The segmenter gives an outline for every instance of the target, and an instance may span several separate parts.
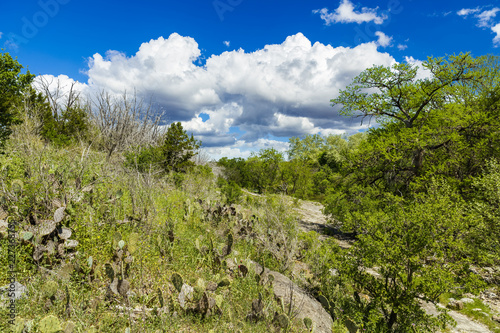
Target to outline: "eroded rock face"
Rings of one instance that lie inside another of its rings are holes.
[[[283,301],[288,308],[290,304],[291,299],[293,312],[301,321],[305,318],[310,318],[314,324],[316,333],[331,333],[333,324],[333,321],[331,317],[317,300],[312,297],[294,283],[287,277],[282,274],[263,267],[255,262],[251,262],[250,269],[253,269],[256,274],[261,275],[271,275],[274,277],[273,286],[274,294],[275,298],[284,300]]]

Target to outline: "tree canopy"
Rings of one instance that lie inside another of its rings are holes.
[[[374,117],[380,125],[369,130],[366,139],[342,164],[335,186],[331,187],[325,203],[325,210],[345,232],[352,232],[358,237],[352,248],[337,257],[339,275],[357,290],[362,290],[370,295],[370,302],[357,302],[364,316],[358,319],[373,330],[388,332],[407,331],[412,323],[424,330],[432,330],[435,324],[420,308],[419,299],[436,303],[440,295],[454,287],[471,290],[481,285],[468,269],[469,265],[481,263],[494,257],[498,252],[498,218],[489,207],[497,204],[497,195],[487,196],[478,195],[477,189],[487,187],[495,192],[491,179],[497,179],[498,169],[495,160],[500,157],[500,100],[498,58],[493,56],[473,57],[468,53],[441,58],[430,58],[422,64],[424,71],[411,64],[396,64],[390,67],[377,66],[363,71],[332,103],[342,105],[341,114],[353,116]],[[375,278],[365,268],[376,268],[379,275]],[[482,176],[484,170],[488,170],[489,174]]]
[[[19,102],[24,91],[31,88],[30,84],[33,80],[35,76],[28,71],[24,74],[22,72],[23,66],[8,53],[0,53],[0,146],[3,146],[6,140],[11,133],[10,126],[19,121],[14,110],[15,104]]]

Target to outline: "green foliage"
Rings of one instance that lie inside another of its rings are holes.
[[[195,150],[201,146],[201,142],[194,139],[193,135],[189,136],[183,128],[180,122],[172,123],[168,129],[161,149],[163,166],[166,171],[172,170],[176,172],[180,171],[184,171],[188,168],[195,164],[190,159],[196,154]]]
[[[480,176],[484,162],[498,155],[499,104],[497,60],[493,57],[474,58],[467,54],[442,59],[429,59],[422,65],[433,75],[423,79],[417,79],[417,68],[408,64],[397,64],[391,67],[373,67],[361,73],[332,103],[344,105],[340,113],[351,115],[360,110],[362,116],[374,116],[381,126],[369,130],[365,140],[361,140],[355,149],[339,155],[320,155],[320,164],[338,172],[338,177],[333,174],[325,203],[325,212],[331,215],[342,230],[356,235],[356,241],[348,251],[336,252],[334,265],[339,275],[331,279],[330,284],[342,286],[339,295],[347,295],[343,300],[344,319],[371,331],[391,332],[398,331],[429,331],[448,322],[446,316],[432,319],[421,310],[418,299],[437,303],[440,295],[455,287],[466,289],[482,288],[476,276],[470,274],[469,265],[498,257],[497,228],[498,221],[494,218],[495,202],[478,193],[496,193],[494,167],[490,166],[484,176]],[[325,287],[331,297],[337,296],[330,287]],[[369,297],[363,300],[357,293],[363,293]],[[343,316],[336,309],[334,315]]]
[[[258,235],[259,241],[264,251],[274,257],[278,265],[277,269],[282,272],[289,270],[292,266],[293,262],[299,251],[299,235],[298,218],[292,209],[291,204],[283,195],[273,195],[265,198],[258,212],[259,219],[254,228]]]
[[[263,149],[246,160],[239,158],[221,158],[217,164],[223,167],[225,178],[229,181],[233,181],[240,186],[261,193],[281,193],[304,199],[322,200],[327,189],[332,183],[333,179],[340,170],[344,162],[353,152],[357,151],[359,145],[364,140],[365,134],[358,133],[349,137],[343,137],[339,135],[331,135],[324,137],[317,135],[308,135],[301,139],[296,137],[290,139],[289,160],[285,162],[283,154],[273,149]]]
[[[475,254],[478,261],[494,265],[498,265],[500,256],[500,163],[494,159],[490,159],[486,164],[483,174],[473,179],[472,183],[474,198],[470,203],[469,210],[473,220],[476,221],[474,232],[471,235],[471,243],[476,244],[474,248],[477,252]]]
[[[135,167],[142,172],[153,170],[161,169],[166,172],[172,171],[175,172],[186,172],[195,165],[191,160],[196,154],[196,150],[201,147],[201,141],[194,139],[193,135],[189,136],[183,128],[180,122],[170,124],[163,138],[160,139],[156,145],[152,145],[145,147],[136,147],[136,149],[125,154],[126,158],[126,164],[131,167]]]
[[[125,163],[128,167],[135,168],[141,172],[147,172],[154,171],[158,170],[161,166],[162,162],[162,152],[160,146],[147,146],[145,147],[136,147],[136,149],[131,151],[125,152],[126,163]]]
[[[235,182],[231,180],[228,182],[223,178],[222,177],[218,177],[217,181],[217,185],[220,189],[225,203],[230,205],[238,202],[240,199],[243,193],[239,185]]]
[[[250,176],[250,171],[247,162],[242,158],[234,158],[230,159],[226,157],[222,157],[217,163],[218,165],[223,167],[225,178],[229,181],[233,181],[237,184],[242,187],[248,188],[252,188],[252,184]]]
[[[379,312],[383,315],[376,320],[376,327],[384,327],[383,331],[406,331],[412,323],[433,323],[420,307],[419,297],[431,302],[437,302],[440,295],[454,287],[469,288],[477,288],[481,286],[477,279],[468,274],[467,248],[468,244],[466,231],[469,222],[464,216],[465,204],[457,194],[453,193],[449,185],[443,182],[434,181],[428,186],[427,193],[418,195],[410,202],[404,202],[399,198],[387,194],[384,200],[384,208],[366,214],[355,212],[345,218],[346,227],[352,224],[359,227],[361,233],[352,248],[338,257],[339,263],[338,267],[339,275],[347,278],[355,290],[363,290],[372,301],[364,306],[366,311],[370,310],[369,316]],[[366,271],[366,267],[373,269],[375,273]]]
[[[273,193],[275,189],[279,186],[279,179],[281,162],[283,162],[284,158],[283,154],[272,148],[267,149],[261,149],[258,154],[255,154],[247,159],[247,164],[249,176],[253,187],[259,193],[263,193],[267,191]]]
[[[289,159],[312,160],[316,159],[321,152],[325,150],[325,142],[324,138],[317,134],[313,135],[307,135],[302,139],[297,137],[293,137],[289,139],[290,146],[288,151]]]
[[[23,93],[32,89],[30,85],[35,76],[28,71],[26,74],[22,74],[21,71],[23,67],[16,59],[13,59],[9,53],[0,53],[0,146],[4,146],[5,142],[11,133],[11,127],[12,125],[20,122],[20,118],[15,110],[15,106],[19,104]]]
[[[62,114],[54,114],[48,107],[44,108],[39,116],[42,124],[40,131],[40,134],[46,139],[60,146],[66,146],[73,141],[80,139],[86,140],[89,139],[90,123],[88,111],[82,106],[77,105],[62,111]]]

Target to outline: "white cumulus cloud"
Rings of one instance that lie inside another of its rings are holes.
[[[385,19],[387,19],[387,15],[378,15],[377,13],[378,7],[374,8],[362,7],[360,11],[355,11],[355,7],[353,3],[348,0],[342,0],[338,8],[333,12],[331,12],[326,8],[315,10],[314,9],[313,13],[319,13],[322,20],[324,20],[327,25],[334,23],[357,23],[370,22],[372,21],[377,24],[382,24]]]
[[[375,34],[378,37],[377,44],[382,47],[387,47],[391,45],[393,38],[380,31],[376,31]]]
[[[432,73],[427,69],[423,66],[423,61],[421,60],[415,59],[414,57],[410,56],[405,56],[405,61],[409,64],[413,66],[417,66],[418,68],[417,74],[416,77],[417,80],[422,80],[429,79],[432,77]]]
[[[500,23],[499,23],[492,27],[491,28],[491,29],[496,35],[493,40],[493,42],[495,46],[496,47],[500,46]]]
[[[227,47],[231,46],[230,45],[230,41],[223,41],[223,44]]]
[[[109,51],[104,55],[96,53],[89,59],[87,72],[88,80],[87,84],[79,83],[78,88],[87,92],[102,89],[118,94],[135,91],[146,97],[153,96],[154,100],[166,113],[167,121],[181,121],[186,129],[203,141],[205,147],[214,153],[216,148],[232,154],[239,148],[242,155],[250,149],[256,150],[255,144],[266,144],[262,139],[270,136],[279,138],[319,133],[353,133],[359,129],[359,121],[339,116],[337,109],[330,106],[330,99],[335,98],[339,90],[351,83],[353,78],[365,69],[377,65],[389,66],[395,63],[393,56],[377,51],[378,44],[374,42],[361,44],[355,47],[336,47],[318,42],[313,43],[301,33],[290,36],[280,44],[267,45],[253,52],[247,52],[242,49],[211,55],[204,65],[197,65],[201,52],[196,41],[192,38],[173,33],[167,38],[161,37],[142,44],[134,55],[129,56],[117,51]],[[60,76],[67,86],[73,81],[66,76]],[[380,43],[385,45],[389,37],[380,35]]]

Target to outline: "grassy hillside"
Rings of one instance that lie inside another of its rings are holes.
[[[283,312],[267,286],[260,285],[251,273],[245,274],[227,267],[225,260],[230,259],[243,266],[250,258],[270,268],[286,271],[298,246],[297,222],[289,205],[279,197],[253,198],[243,202],[236,214],[220,203],[220,194],[216,191],[214,174],[195,168],[180,181],[171,176],[155,177],[126,168],[119,154],[107,162],[105,154],[85,145],[74,144],[63,149],[43,142],[38,136],[29,135],[26,123],[14,129],[15,133],[1,158],[1,195],[4,220],[17,223],[15,245],[17,280],[28,289],[27,296],[17,302],[17,324],[23,321],[37,331],[49,314],[57,317],[63,326],[69,322],[75,325],[75,332],[95,331],[100,332],[125,332],[127,326],[133,332],[166,331],[221,332],[230,331],[257,332],[269,330],[275,312]],[[253,299],[258,299],[261,294],[268,317],[263,321],[251,322],[244,319],[251,312]],[[195,288],[192,299],[182,308],[174,276],[180,276],[185,283]],[[279,236],[290,244],[289,258],[284,258],[266,246],[271,238]],[[9,283],[8,257],[2,256],[0,270],[0,285]],[[210,310],[198,308],[204,295],[218,302]],[[8,331],[7,310],[2,310],[1,331]],[[245,224],[253,224],[252,232],[237,234]],[[288,331],[302,331],[306,328],[300,323],[291,325]],[[6,238],[1,238],[2,253],[7,253],[9,244]],[[268,230],[278,223],[283,226],[271,229],[281,235],[267,235]],[[205,291],[210,283],[219,285],[214,291]],[[113,275],[118,277],[119,285],[113,286]]]

